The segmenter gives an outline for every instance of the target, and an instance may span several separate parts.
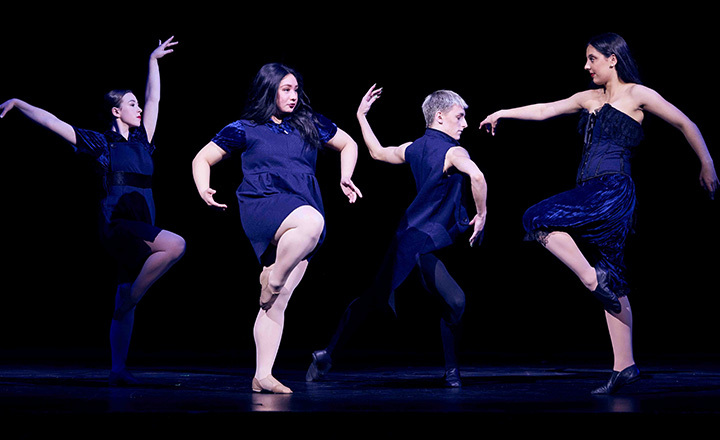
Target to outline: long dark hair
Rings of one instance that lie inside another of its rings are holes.
[[[315,115],[309,104],[309,99],[304,91],[302,77],[294,70],[284,65],[277,63],[270,63],[261,67],[253,81],[241,119],[247,119],[259,124],[263,124],[270,120],[272,116],[278,116],[278,109],[276,103],[276,96],[281,81],[286,75],[291,74],[298,80],[298,102],[293,112],[283,118],[293,127],[298,130],[301,136],[310,147],[319,148],[321,144],[318,131],[315,125]]]
[[[591,38],[588,43],[606,57],[609,57],[614,54],[617,60],[616,68],[619,79],[626,83],[633,83],[642,84],[637,66],[626,42],[620,35],[613,33],[606,33]]]

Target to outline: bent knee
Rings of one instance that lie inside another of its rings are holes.
[[[321,213],[315,209],[309,206],[307,207],[303,207],[301,214],[300,220],[298,223],[297,228],[302,230],[303,232],[316,239],[319,239],[325,226],[325,220]]]
[[[163,239],[162,245],[163,249],[171,259],[176,260],[180,259],[184,255],[186,247],[186,242],[184,238],[179,235],[172,233],[168,231],[164,231],[165,233]]]

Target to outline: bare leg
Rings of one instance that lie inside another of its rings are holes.
[[[612,344],[614,355],[614,365],[613,369],[616,371],[622,371],[626,368],[635,364],[633,353],[632,328],[633,320],[631,308],[627,297],[619,298],[623,310],[619,314],[615,314],[606,311],[606,318]]]
[[[622,308],[621,312],[616,314],[606,311],[606,319],[614,353],[614,366],[615,371],[621,371],[625,368],[634,364],[632,337],[632,312],[627,297],[619,298]],[[545,246],[548,250],[572,270],[589,290],[594,290],[598,284],[597,275],[594,268],[590,265],[569,234],[555,231],[549,234],[546,239]]]
[[[597,287],[597,276],[595,270],[589,263],[578,247],[574,240],[569,234],[559,231],[555,231],[548,234],[544,243],[545,248],[547,249],[573,271],[587,288],[592,291]]]

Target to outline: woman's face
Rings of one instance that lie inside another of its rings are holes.
[[[281,114],[292,113],[298,102],[298,88],[299,88],[297,80],[294,75],[288,74],[281,80],[276,97],[276,106]]]
[[[141,109],[137,99],[133,93],[126,93],[123,97],[118,107],[113,108],[113,115],[121,120],[122,122],[131,127],[139,127],[142,121],[141,117],[142,109]]]
[[[589,72],[594,83],[598,85],[604,85],[612,79],[615,72],[614,67],[617,61],[616,57],[613,53],[610,57],[606,57],[591,45],[588,45],[586,49],[586,63],[584,68]]]

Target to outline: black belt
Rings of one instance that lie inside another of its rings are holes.
[[[152,188],[152,176],[148,175],[130,172],[116,171],[108,174],[108,184],[112,186],[131,186],[141,188]]]

